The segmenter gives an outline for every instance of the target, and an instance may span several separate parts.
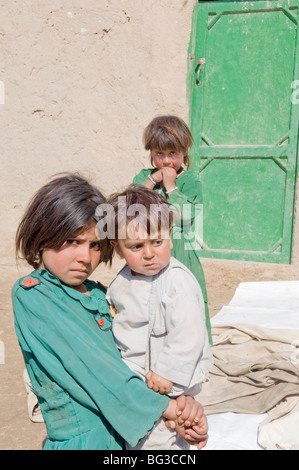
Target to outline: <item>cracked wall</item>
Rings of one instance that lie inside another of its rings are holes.
[[[0,196],[1,224],[0,266],[14,263],[14,236],[20,218],[33,193],[54,174],[64,171],[78,171],[90,178],[106,194],[125,187],[139,170],[148,165],[149,159],[142,146],[142,131],[151,119],[157,114],[174,113],[187,120],[188,112],[186,96],[187,54],[191,28],[191,19],[195,0],[85,0],[54,0],[47,2],[28,0],[0,1],[0,103],[1,175]],[[299,223],[295,222],[293,259],[299,265]]]
[[[78,171],[90,178],[107,194],[129,184],[136,172],[148,163],[148,156],[142,146],[142,131],[153,116],[162,113],[176,113],[187,119],[186,88],[187,54],[194,0],[122,0],[53,1],[49,2],[21,0],[8,2],[0,0],[0,81],[5,85],[5,103],[0,105],[1,171],[1,192],[0,205],[2,214],[0,260],[1,265],[14,261],[13,240],[17,225],[25,207],[34,192],[54,174],[63,171]]]

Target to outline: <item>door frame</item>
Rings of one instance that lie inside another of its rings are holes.
[[[187,73],[187,98],[189,109],[189,124],[192,131],[193,97],[194,90],[201,95],[196,100],[202,102],[204,83],[204,65],[200,73],[200,80],[202,80],[203,86],[196,87],[197,69],[200,64],[200,60],[205,56],[204,51],[197,44],[205,44],[206,31],[198,31],[198,23],[203,21],[203,17],[212,6],[217,12],[217,17],[222,14],[230,7],[236,11],[254,11],[273,8],[283,10],[287,16],[291,15],[293,22],[295,18],[297,26],[296,56],[294,66],[294,80],[290,85],[290,98],[295,95],[299,86],[299,36],[298,32],[299,4],[298,0],[294,0],[278,2],[279,1],[271,1],[237,2],[216,1],[208,2],[197,2],[194,8],[192,18],[191,33],[188,52]],[[281,263],[291,263],[292,241],[294,218],[298,148],[299,122],[299,100],[291,105],[290,136],[287,150],[278,146],[271,148],[271,157],[277,164],[281,166],[280,158],[283,154],[289,156],[286,171],[289,176],[288,189],[286,193],[283,226],[283,236],[281,242],[281,248],[277,251],[255,252],[236,250],[226,250],[212,249],[206,246],[204,239],[199,253],[199,257]],[[202,147],[196,142],[191,151],[192,164],[191,169],[199,178],[204,167],[209,164],[211,158],[220,158],[225,156],[234,158],[238,157],[256,157],[265,158],[269,156],[269,146],[262,145],[257,147],[243,146],[230,148],[218,146],[208,146]],[[201,120],[197,124],[199,135],[201,131]],[[205,197],[203,193],[203,210],[205,210]],[[297,18],[293,15],[296,10]],[[205,160],[200,160],[204,156]]]

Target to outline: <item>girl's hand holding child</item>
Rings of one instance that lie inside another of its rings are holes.
[[[208,423],[202,405],[188,396],[181,395],[174,400],[171,400],[167,409],[163,414],[164,418],[166,418],[166,427],[173,429],[184,439],[188,441],[190,445],[197,446],[198,450],[201,450],[207,444],[208,438]]]
[[[207,430],[208,429],[207,420],[203,413],[203,409],[201,405],[188,397],[181,395],[175,400],[171,400],[170,404],[163,416],[167,418],[166,427],[173,429],[192,445],[197,446],[199,450],[203,448],[206,445],[208,437]],[[160,394],[170,394],[173,384],[174,383],[158,375],[151,370],[146,374],[147,386]]]

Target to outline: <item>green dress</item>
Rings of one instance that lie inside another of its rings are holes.
[[[111,319],[105,297],[105,290],[93,281],[84,281],[90,295],[83,294],[62,283],[46,270],[37,270],[16,282],[12,290],[12,297],[15,320],[15,329],[32,385],[33,392],[37,395],[46,426],[48,438],[43,449],[50,450],[62,449],[79,450],[123,450],[126,440],[132,447],[150,431],[168,405],[169,397],[154,392],[148,388],[141,378],[133,373],[123,362],[114,342],[111,330]]]
[[[194,174],[185,170],[176,178],[176,185],[178,189],[167,195],[163,186],[159,184],[154,187],[154,190],[159,192],[166,198],[168,203],[180,208],[182,217],[177,221],[174,222],[172,229],[172,236],[173,248],[171,254],[177,259],[190,269],[190,270],[196,278],[201,288],[205,303],[205,309],[206,323],[210,344],[212,344],[210,319],[209,315],[207,293],[204,273],[199,258],[199,250],[197,250],[196,241],[198,234],[196,229],[195,218],[196,214],[201,215],[200,210],[202,203],[202,197],[201,184]],[[143,169],[133,180],[134,184],[145,186],[149,174],[154,176],[156,169]]]

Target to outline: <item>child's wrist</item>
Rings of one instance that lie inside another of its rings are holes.
[[[153,189],[155,187],[154,183],[152,183],[148,178],[145,183],[145,187],[148,189]]]
[[[157,185],[158,185],[158,183],[150,173],[148,176],[148,181],[150,181],[152,183],[153,187]]]
[[[176,186],[168,189],[166,187],[166,194],[168,195],[172,193],[174,191],[178,189],[178,187]]]
[[[177,409],[177,404],[175,399],[171,399],[167,408],[163,413],[162,415],[165,419],[170,420],[175,420],[178,418]]]

